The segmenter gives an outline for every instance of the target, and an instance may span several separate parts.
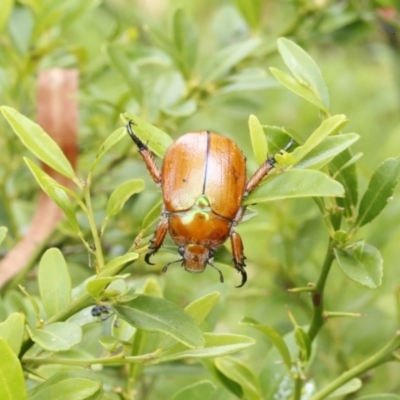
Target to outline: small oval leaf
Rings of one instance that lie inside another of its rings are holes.
[[[82,338],[82,330],[80,326],[74,323],[66,322],[57,322],[52,324],[43,326],[41,329],[34,329],[27,326],[28,333],[33,341],[45,350],[57,352],[58,351],[65,351],[70,349],[75,345],[81,342]]]
[[[0,362],[0,399],[5,400],[27,400],[26,386],[21,365],[16,355],[4,339],[0,337],[0,355],[1,353]]]
[[[21,313],[13,313],[8,316],[6,320],[0,323],[0,337],[4,339],[8,344],[17,356],[19,354],[22,342],[25,332],[24,326],[25,322],[25,316]]]
[[[39,289],[45,311],[48,318],[49,318],[59,312],[68,305],[71,299],[71,280],[66,262],[63,255],[59,249],[55,248],[51,248],[44,253],[40,261],[39,266],[38,277]]]
[[[344,190],[341,184],[331,178],[322,172],[310,170],[300,170],[294,169],[272,176],[256,189],[244,200],[243,204],[246,205],[289,198],[314,197],[323,197],[327,196],[331,197],[344,196]]]
[[[258,164],[261,165],[267,160],[268,154],[268,144],[266,136],[264,132],[263,127],[255,115],[250,115],[248,123],[253,152]]]
[[[11,107],[2,106],[0,109],[6,119],[22,142],[36,157],[59,173],[71,179],[75,178],[74,170],[66,157],[62,151],[53,139],[38,125]]]
[[[367,243],[361,242],[353,243],[352,246],[345,249],[336,249],[334,250],[337,262],[345,274],[351,279],[361,284],[370,288],[376,288],[381,285],[383,273],[383,260],[379,251],[374,247]]]
[[[177,305],[165,299],[157,297],[145,295],[138,295],[136,298],[123,304],[111,306],[114,312],[129,323],[134,326],[145,331],[154,332],[160,332],[171,336],[180,342],[190,347],[201,347],[204,342],[201,330],[192,318]]]

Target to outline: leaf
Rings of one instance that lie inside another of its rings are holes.
[[[205,339],[204,347],[195,349],[188,348],[179,342],[159,355],[158,362],[163,362],[189,358],[209,358],[220,357],[240,351],[255,344],[254,339],[241,335],[228,334],[204,333],[204,341]]]
[[[101,298],[104,294],[104,292],[109,284],[112,282],[126,278],[130,275],[129,274],[125,275],[118,275],[106,277],[100,277],[98,276],[91,280],[87,282],[86,288],[87,292],[94,298],[97,299]]]
[[[230,69],[253,53],[261,44],[261,38],[251,38],[244,41],[239,42],[229,46],[219,51],[215,56],[211,57],[205,65],[202,74],[199,85],[204,86],[214,81],[217,81],[226,75]]]
[[[400,396],[398,396],[394,394],[377,394],[375,395],[369,395],[358,397],[357,396],[357,400],[400,400]]]
[[[194,319],[197,324],[199,324],[204,321],[204,320],[209,314],[212,310],[216,304],[220,297],[220,292],[212,292],[194,301],[188,305],[184,310]]]
[[[60,400],[92,400],[100,398],[103,393],[101,380],[92,372],[88,370],[77,368],[56,373],[44,382],[36,386],[29,390],[29,400],[44,400],[55,399]],[[91,397],[98,393],[100,397]]]
[[[345,115],[335,115],[324,120],[321,124],[311,135],[303,145],[296,148],[292,153],[298,162],[304,158],[308,153],[316,147],[329,135],[333,135],[339,131],[348,121]]]
[[[2,0],[1,3],[0,24],[0,33],[5,29],[7,25],[12,11],[14,6],[14,0]]]
[[[215,360],[215,364],[218,369],[226,376],[240,385],[242,389],[246,399],[253,400],[258,400],[262,398],[261,390],[260,385],[258,379],[252,370],[243,362],[239,360],[232,357],[223,357]]]
[[[352,393],[356,392],[358,390],[362,387],[362,382],[361,380],[357,378],[353,378],[337,389],[328,396],[327,399],[346,395]],[[374,399],[378,400],[374,395]]]
[[[347,149],[335,157],[329,165],[331,173],[336,176],[336,179],[342,184],[345,189],[345,196],[343,199],[339,198],[336,200],[338,205],[345,209],[345,215],[348,217],[352,217],[358,202],[358,188],[357,173],[355,165],[350,163],[353,158],[351,152]]]
[[[250,326],[256,329],[265,334],[275,347],[278,351],[282,358],[284,363],[290,373],[292,366],[291,356],[288,348],[282,336],[273,328],[268,326],[264,326],[259,324],[254,320],[250,318],[245,318],[242,322],[242,324]]]
[[[3,338],[0,338],[0,400],[23,400],[27,399],[27,396],[22,368],[18,359],[11,348]]]
[[[243,204],[245,205],[290,198],[313,197],[323,197],[328,196],[330,197],[343,196],[344,190],[341,184],[332,179],[322,172],[310,170],[294,170],[288,170],[283,173],[272,176],[263,184],[257,188],[244,200]]]
[[[66,322],[57,322],[52,324],[43,326],[41,329],[35,329],[28,326],[27,327],[28,332],[32,340],[41,347],[46,350],[54,352],[61,351],[65,351],[70,349],[75,345],[81,342],[82,338],[82,330],[80,326],[74,323]]]
[[[22,142],[36,157],[59,173],[71,179],[75,178],[74,170],[66,157],[54,140],[38,125],[11,107],[1,106],[0,109],[6,119]]]
[[[197,382],[181,389],[175,394],[168,400],[211,400],[215,399],[216,387],[213,382],[206,380]]]
[[[268,143],[262,126],[256,116],[250,114],[248,125],[249,125],[249,129],[253,152],[258,164],[261,165],[267,160],[268,154]]]
[[[334,249],[336,259],[343,272],[351,279],[361,284],[370,288],[376,288],[381,285],[383,273],[383,260],[379,251],[370,244],[362,242],[356,242],[350,247],[343,249]]]
[[[317,107],[325,112],[325,114],[328,114],[328,111],[320,100],[315,95],[309,88],[302,85],[294,78],[290,75],[274,67],[270,67],[269,70],[274,77],[285,87],[294,93],[308,101]]]
[[[309,168],[311,167],[319,169],[330,162],[335,156],[342,152],[351,145],[358,140],[360,136],[354,133],[348,133],[325,138],[322,142],[309,152],[300,162],[296,164],[295,168]]]
[[[189,77],[191,71],[195,65],[198,48],[198,35],[193,21],[189,20],[182,9],[178,9],[175,13],[173,19],[173,40],[179,55],[175,60],[180,69],[183,73],[185,77]]]
[[[25,332],[24,326],[25,322],[25,319],[22,313],[11,313],[6,320],[0,323],[0,338],[4,339],[10,347],[14,353],[17,357],[21,348],[22,342]]]
[[[38,278],[39,288],[40,294],[47,317],[49,318],[56,314],[68,306],[71,300],[71,280],[66,262],[63,255],[59,249],[55,248],[49,248],[43,255],[39,263]]]
[[[120,267],[125,264],[129,263],[135,260],[139,257],[139,254],[134,252],[130,252],[120,256],[116,257],[108,262],[105,266],[103,272],[103,273],[107,273],[107,275],[111,275],[112,276],[119,271]]]
[[[253,28],[259,27],[261,20],[263,0],[254,0],[250,1],[246,0],[235,0],[236,4],[249,25]]]
[[[287,67],[298,82],[309,89],[321,103],[324,109],[328,110],[330,106],[330,101],[327,87],[319,68],[315,62],[308,53],[294,42],[285,38],[279,38],[277,41],[278,49],[281,56]]]
[[[24,158],[24,160],[28,166],[35,178],[38,183],[42,189],[61,209],[64,213],[75,232],[80,233],[79,225],[75,214],[74,207],[71,202],[66,192],[67,189],[62,189],[62,185],[59,184],[43,171],[33,162],[29,158]]]
[[[372,176],[366,191],[361,199],[356,222],[356,226],[360,227],[370,222],[377,217],[386,206],[389,200],[392,196],[395,188],[399,180],[400,168],[400,157],[395,158],[390,158],[384,161],[377,169]]]
[[[133,63],[128,57],[125,52],[123,47],[116,45],[106,45],[105,49],[113,67],[117,70],[124,79],[127,84],[128,84],[133,97],[140,103],[144,102],[143,101],[143,91],[142,80],[140,76],[140,72],[138,66]]]
[[[172,138],[164,132],[158,128],[148,123],[137,116],[129,113],[121,114],[122,120],[127,124],[129,120],[133,122],[132,129],[135,134],[139,137],[141,141],[147,145],[151,151],[159,157],[163,157],[167,148],[169,147],[172,142]]]
[[[0,229],[0,246],[1,244],[4,240],[7,234],[8,230],[8,228],[4,226],[1,226]]]
[[[121,305],[116,305],[112,306],[113,311],[121,318],[137,328],[145,331],[154,332],[160,332],[168,335],[191,348],[196,347],[201,347],[204,342],[201,331],[193,319],[177,305],[165,299],[157,297],[144,295],[139,295],[136,298]]]
[[[111,194],[107,204],[106,211],[106,217],[109,218],[114,216],[121,211],[126,201],[133,195],[141,192],[144,188],[144,181],[141,179],[134,179],[125,182],[119,185]]]
[[[300,350],[301,359],[305,362],[306,362],[310,359],[311,353],[311,341],[308,335],[301,327],[297,326],[296,326],[294,330],[295,338],[297,344]]]
[[[107,152],[123,138],[126,136],[127,132],[126,133],[126,128],[122,127],[116,130],[109,136],[106,139],[100,147],[98,151],[95,159],[93,163],[90,168],[91,171],[93,171],[99,162]]]

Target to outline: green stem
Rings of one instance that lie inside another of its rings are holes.
[[[105,264],[101,244],[99,232],[96,225],[94,218],[92,206],[90,193],[91,179],[91,173],[89,173],[86,185],[84,189],[84,195],[87,208],[87,215],[92,234],[94,242],[95,251],[96,259],[96,273],[99,274],[103,269]]]
[[[334,257],[332,245],[332,241],[330,238],[327,250],[321,273],[318,281],[314,289],[312,296],[312,300],[314,308],[311,323],[308,332],[311,342],[314,340],[319,331],[325,323],[324,312],[324,303],[323,294],[325,286]]]
[[[360,376],[371,369],[385,362],[389,361],[393,359],[392,353],[400,347],[400,331],[397,331],[393,339],[384,347],[369,358],[355,367],[345,372],[319,392],[312,396],[310,400],[323,400],[330,394],[334,391],[339,388],[352,379],[356,377]]]

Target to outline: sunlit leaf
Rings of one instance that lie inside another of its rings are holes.
[[[25,316],[21,313],[11,313],[6,320],[0,323],[0,338],[4,339],[16,355],[19,354],[22,342],[25,332],[24,326],[25,324]]]

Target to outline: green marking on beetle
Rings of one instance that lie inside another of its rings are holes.
[[[209,211],[203,211],[205,210],[200,211],[197,207],[197,209],[193,209],[185,213],[185,214],[182,218],[182,220],[183,224],[188,225],[192,223],[195,219],[200,219],[204,221],[208,221],[210,218],[211,210]]]
[[[201,195],[197,200],[195,203],[194,207],[205,208],[207,207],[210,208],[210,202],[207,197],[206,195]]]

